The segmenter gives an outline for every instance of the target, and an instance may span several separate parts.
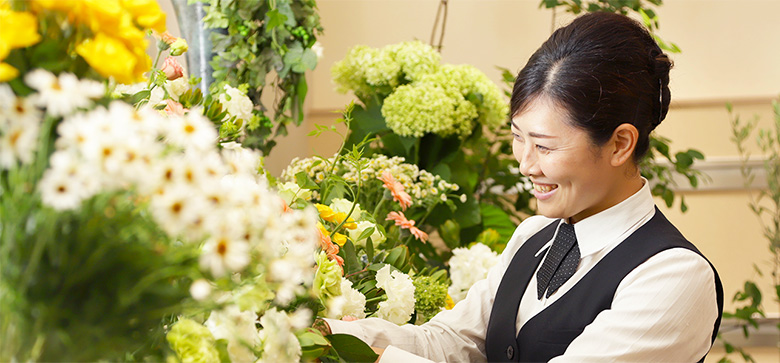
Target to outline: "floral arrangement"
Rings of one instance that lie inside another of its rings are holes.
[[[364,156],[361,151],[364,145],[354,145],[350,152],[341,151],[331,158],[294,159],[284,171],[277,185],[279,193],[290,208],[299,209],[313,204],[319,212],[320,252],[317,258],[317,272],[314,279],[314,288],[321,301],[320,316],[350,320],[374,316],[399,324],[410,322],[421,324],[452,303],[447,293],[449,283],[443,262],[448,258],[445,246],[432,246],[429,233],[436,230],[430,223],[431,212],[440,205],[456,208],[455,203],[466,197],[459,193],[460,187],[404,161],[402,157],[389,157],[379,154]],[[351,115],[352,108],[348,107],[341,122],[353,122]]]
[[[317,211],[312,207],[290,210],[279,195],[271,190],[262,170],[260,154],[224,137],[226,129],[243,127],[248,106],[243,87],[225,87],[225,93],[209,98],[188,87],[184,70],[170,57],[153,70],[148,56],[138,57],[132,67],[106,68],[121,51],[110,47],[146,44],[145,32],[153,28],[161,39],[159,48],[175,56],[186,50],[186,41],[170,38],[157,21],[165,18],[154,1],[96,1],[0,3],[3,24],[24,24],[24,39],[1,38],[3,78],[0,82],[0,335],[0,360],[89,361],[99,360],[268,361],[312,360],[326,353],[337,356],[339,343],[354,347],[341,355],[348,358],[369,348],[345,337],[326,339],[311,327],[318,300],[314,288],[318,242]],[[142,81],[147,71],[149,80],[128,88],[114,84]],[[97,43],[96,53],[82,52]]]
[[[369,139],[365,153],[402,157],[407,162],[460,186],[465,200],[452,206],[441,204],[431,213],[434,217],[431,222],[450,250],[486,238],[482,233],[498,233],[501,239],[508,240],[520,218],[519,212],[530,212],[529,203],[531,196],[522,179],[509,169],[514,162],[511,152],[511,137],[506,126],[508,105],[501,91],[484,73],[469,65],[441,64],[441,55],[430,46],[418,41],[409,41],[377,49],[364,46],[355,46],[331,70],[337,89],[342,92],[352,91],[363,105],[356,106],[347,137],[347,148]]]

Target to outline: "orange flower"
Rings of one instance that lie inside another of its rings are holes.
[[[396,181],[392,174],[388,171],[384,171],[381,177],[378,178],[385,184],[383,186],[390,191],[395,201],[398,201],[402,209],[402,210],[406,210],[412,203],[412,199],[410,195],[405,192],[405,188],[400,182]]]
[[[409,229],[412,234],[417,239],[425,243],[428,239],[428,234],[424,232],[415,226],[415,220],[408,220],[402,212],[397,212],[393,211],[388,214],[385,220],[390,220],[394,221],[396,226],[399,226],[404,229]]]
[[[412,226],[409,230],[415,237],[416,238],[422,242],[426,242],[428,239],[428,234],[416,227]]]
[[[319,244],[321,248],[327,255],[330,260],[336,260],[339,265],[342,266],[344,265],[344,261],[342,257],[338,255],[339,250],[339,246],[332,242],[328,232],[321,223],[317,223],[317,230],[319,234]],[[343,267],[342,269],[342,275],[343,273]]]

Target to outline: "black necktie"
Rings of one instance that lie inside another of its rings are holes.
[[[558,232],[552,245],[544,261],[542,266],[537,273],[537,285],[538,299],[541,299],[546,289],[547,291],[546,297],[550,297],[555,292],[574,274],[578,266],[580,258],[580,252],[578,247],[573,225],[561,222]]]

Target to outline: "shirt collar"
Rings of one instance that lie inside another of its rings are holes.
[[[631,196],[618,204],[574,224],[574,227],[581,258],[595,253],[609,245],[637,224],[641,222],[646,215],[653,212],[655,207],[647,180],[642,178],[643,184],[642,188]],[[555,236],[536,253],[536,257],[550,246],[555,237]],[[565,221],[560,219],[558,227]]]

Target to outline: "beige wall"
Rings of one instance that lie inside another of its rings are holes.
[[[678,43],[684,53],[673,55],[675,63],[671,84],[674,102],[668,118],[658,129],[658,133],[673,140],[673,149],[699,148],[711,159],[735,159],[736,149],[730,141],[729,117],[723,104],[733,100],[737,112],[745,119],[759,113],[767,126],[771,116],[770,100],[780,92],[780,51],[777,36],[780,32],[780,0],[667,0],[659,10],[662,38]],[[341,109],[352,97],[335,93],[330,78],[330,67],[354,45],[365,44],[376,47],[412,39],[429,41],[438,0],[318,0],[325,33],[320,39],[325,49],[324,56],[316,70],[308,74],[309,92],[305,125],[284,138],[266,161],[268,166],[275,175],[295,156],[328,155],[336,150],[339,140],[335,135],[324,135],[316,139],[305,136],[315,123],[330,124],[337,116],[330,111]],[[442,55],[444,63],[472,63],[499,83],[498,65],[518,71],[532,53],[550,34],[552,13],[538,8],[539,0],[450,0],[447,28]],[[766,293],[770,293],[768,273],[762,280],[752,271],[754,262],[768,271],[767,242],[762,238],[757,220],[747,207],[748,193],[740,190],[722,191],[685,192],[690,211],[682,215],[677,206],[670,210],[662,208],[679,229],[709,257],[718,269],[724,281],[728,307],[730,298],[745,279],[758,279]],[[565,23],[571,16],[558,15],[558,23]],[[778,313],[778,306],[767,306],[768,311]],[[169,0],[160,0],[165,9]]]

